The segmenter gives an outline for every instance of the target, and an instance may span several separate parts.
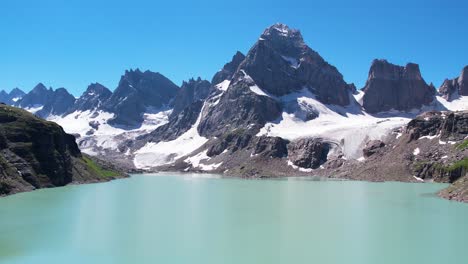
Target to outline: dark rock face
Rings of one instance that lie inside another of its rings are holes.
[[[83,182],[104,180],[91,167],[87,166],[75,141],[75,137],[65,133],[61,127],[54,123],[45,121],[24,110],[0,104],[0,196],[23,191],[56,186],[62,186],[75,181]]]
[[[363,150],[364,157],[369,157],[376,153],[378,151],[385,146],[385,143],[380,140],[372,140],[368,142]]]
[[[189,107],[192,103],[205,100],[208,96],[210,92],[212,87],[209,81],[203,80],[199,77],[197,80],[191,79],[187,82],[184,81],[176,96],[174,100],[174,105],[172,115],[177,115],[183,110],[187,107]]]
[[[468,136],[468,112],[464,111],[465,112],[448,112],[447,114],[443,112],[428,112],[421,115],[410,121],[405,129],[410,135],[410,140],[416,140],[423,136],[431,136],[440,135],[440,140],[446,140],[457,141],[462,140]]]
[[[81,111],[92,110],[100,108],[104,103],[107,100],[111,97],[112,93],[109,89],[102,85],[98,83],[93,83],[88,86],[86,91],[77,99],[73,108],[69,112],[77,111]]]
[[[260,96],[250,91],[248,84],[244,82],[239,82],[230,86],[228,90],[223,94],[216,105],[212,107],[208,107],[202,114],[202,118],[198,128],[199,133],[203,136],[209,137],[214,136],[219,136],[229,131],[237,129],[260,129],[267,121],[272,121],[279,117],[281,113],[281,105],[275,100],[266,96]]]
[[[304,168],[317,168],[327,160],[327,155],[330,149],[330,145],[322,140],[314,138],[308,139],[300,139],[288,145],[288,157],[291,162],[295,165]]]
[[[72,108],[74,104],[76,99],[64,88],[59,88],[51,93],[50,97],[44,105],[42,109],[35,114],[45,118],[50,115],[62,115],[68,112]]]
[[[443,83],[441,87],[439,88],[439,92],[446,100],[450,101],[457,98],[459,96],[468,96],[468,66],[465,66],[462,71],[459,77],[450,80],[446,79]]]
[[[221,154],[223,151],[228,150],[232,153],[237,151],[237,150],[246,148],[252,142],[253,135],[249,133],[243,129],[238,129],[231,132],[227,133],[217,140],[217,143],[212,145],[207,151],[207,156],[212,157]]]
[[[40,83],[34,87],[31,91],[22,97],[23,98],[14,104],[22,108],[27,108],[45,105],[50,99],[53,95],[53,91],[52,88],[48,89],[41,83]]]
[[[403,111],[408,111],[415,108],[419,108],[430,103],[434,100],[435,93],[435,89],[426,84],[420,73],[418,64],[409,63],[404,67],[395,65],[390,63],[385,60],[374,60],[371,66],[368,79],[364,88],[363,107],[370,113],[375,113],[384,111],[388,111],[392,109]]]
[[[355,90],[354,86],[345,83],[342,76],[337,69],[326,62],[319,54],[308,47],[304,42],[301,33],[282,24],[275,24],[265,30],[257,42],[251,49],[244,60],[239,67],[247,73],[261,89],[275,96],[279,96],[300,90],[306,87],[316,94],[318,99],[322,102],[327,104],[346,105],[350,104],[349,93]]]
[[[290,143],[286,140],[282,138],[278,137],[270,137],[262,136],[257,140],[253,154],[256,155],[261,155],[267,157],[280,158],[284,157],[288,155],[287,144]]]
[[[122,76],[118,86],[110,98],[104,105],[104,109],[115,114],[115,118],[108,123],[115,125],[132,126],[139,126],[143,120],[142,114],[149,109],[157,109],[169,104],[176,94],[179,88],[172,82],[161,74],[148,71],[142,72],[137,69],[128,71]]]
[[[230,62],[224,65],[224,66],[220,71],[216,73],[212,79],[212,84],[215,85],[220,83],[225,80],[231,80],[234,74],[237,70],[242,61],[245,59],[245,55],[238,51],[237,52],[236,54],[235,54]]]
[[[41,120],[24,111],[5,106],[0,108],[0,115],[4,117],[10,117],[11,119],[1,124],[0,133],[7,143],[1,152],[4,165],[8,164],[17,168],[20,175],[27,182],[36,188],[55,186],[62,186],[72,181],[72,157],[80,157],[81,155],[74,137],[65,133],[62,128],[57,125],[47,122]]]

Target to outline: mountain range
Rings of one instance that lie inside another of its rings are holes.
[[[246,176],[270,175],[279,176],[294,173],[335,173],[348,165],[365,164],[370,157],[369,153],[382,148],[386,141],[395,136],[420,114],[430,111],[468,111],[468,65],[463,69],[458,77],[445,80],[438,90],[423,79],[418,64],[410,63],[404,66],[395,65],[381,58],[372,61],[365,86],[360,89],[345,81],[341,73],[305,43],[300,31],[278,23],[266,28],[246,55],[236,52],[230,61],[208,81],[200,78],[187,80],[179,87],[160,73],[136,69],[124,72],[114,92],[98,83],[90,84],[84,93],[76,100],[65,88],[51,89],[40,83],[27,94],[18,89],[0,92],[0,102],[23,108],[41,117],[59,124],[69,133],[74,134],[82,151],[136,169],[154,170],[171,169],[187,171],[205,171]],[[464,141],[468,131],[462,129],[454,142]],[[456,154],[446,162],[457,162]],[[411,180],[415,173],[408,171]]]

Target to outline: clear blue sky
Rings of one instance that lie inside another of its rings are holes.
[[[0,6],[0,89],[10,90],[16,86],[28,91],[39,81],[54,88],[65,87],[76,95],[81,94],[90,82],[99,82],[114,90],[125,69],[137,67],[160,72],[178,84],[191,77],[200,76],[209,80],[237,50],[246,53],[266,27],[276,22],[281,22],[301,30],[308,45],[322,55],[327,61],[336,66],[348,82],[354,82],[359,89],[364,85],[371,61],[375,58],[385,58],[396,64],[404,64],[409,61],[419,63],[424,78],[438,87],[445,77],[455,77],[468,62],[468,2],[463,0],[391,1],[323,1],[255,1],[251,0],[221,1],[152,1],[40,0],[3,0]]]

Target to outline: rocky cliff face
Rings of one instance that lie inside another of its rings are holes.
[[[109,89],[102,85],[98,83],[93,83],[88,86],[86,90],[76,101],[72,108],[69,112],[77,111],[81,111],[94,110],[99,108],[111,97],[112,93]]]
[[[61,186],[74,182],[100,181],[123,175],[119,172],[107,170],[109,178],[103,177],[103,167],[98,165],[89,157],[83,157],[75,141],[74,136],[65,133],[62,128],[54,123],[45,121],[23,110],[0,104],[0,195],[4,195],[41,188]]]
[[[159,73],[148,71],[142,72],[138,69],[128,71],[122,76],[118,86],[112,95],[102,108],[115,114],[115,118],[109,122],[114,125],[129,126],[139,126],[143,120],[142,114],[152,109],[157,109],[169,104],[176,94],[179,89],[174,83]]]
[[[468,96],[468,66],[465,66],[462,71],[459,77],[450,80],[448,79],[445,80],[439,89],[439,92],[446,100],[451,101],[454,99],[456,99],[460,96]]]
[[[191,79],[187,82],[184,81],[176,96],[175,97],[173,105],[173,110],[172,115],[177,115],[187,107],[188,107],[193,103],[199,101],[203,101],[207,98],[211,91],[212,87],[210,82],[206,80],[202,80],[199,76],[197,79]]]
[[[374,60],[370,69],[368,79],[364,88],[363,106],[367,112],[374,113],[392,110],[407,111],[420,108],[424,105],[430,104],[434,99],[435,93],[435,89],[427,84],[422,77],[419,68],[418,64],[409,63],[404,67],[395,65],[390,63],[385,60]]]

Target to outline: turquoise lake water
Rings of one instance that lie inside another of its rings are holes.
[[[142,263],[341,263],[468,263],[468,205],[436,198],[435,193],[446,186],[441,184],[381,183],[338,181],[316,181],[293,178],[282,180],[252,180],[200,177],[196,175],[140,175],[107,183],[75,186],[37,191],[0,198],[0,263],[73,263],[97,263],[101,264]]]

